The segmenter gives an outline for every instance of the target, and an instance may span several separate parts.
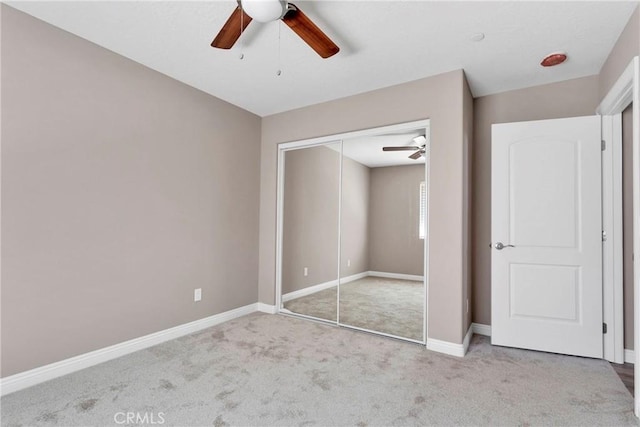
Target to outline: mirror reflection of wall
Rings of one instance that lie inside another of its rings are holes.
[[[352,279],[362,276],[370,270],[369,261],[369,252],[370,248],[369,240],[370,194],[370,168],[348,157],[343,157],[343,169],[342,174],[343,180],[342,189],[341,222],[341,264],[340,269],[341,283],[345,283],[348,277]]]
[[[283,206],[282,265],[282,307],[291,312],[333,322],[337,320],[338,240],[340,159],[340,142],[325,145],[292,150],[285,153],[285,162]]]
[[[421,209],[420,208],[422,184],[425,180],[425,173],[424,164],[373,168],[371,175],[370,232],[370,265],[372,271],[403,274],[422,277],[424,270],[424,235],[420,236]]]
[[[390,136],[386,135],[345,141],[343,148],[343,166],[341,228],[340,315],[340,324],[423,342],[425,292],[424,281],[424,216],[426,211],[425,168],[424,157],[408,158],[418,150],[400,150],[393,152],[383,152],[382,146],[416,147],[410,143],[419,133],[410,133]]]

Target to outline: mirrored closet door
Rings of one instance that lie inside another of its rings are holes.
[[[283,153],[284,157],[281,161],[284,173],[281,194],[282,203],[281,212],[281,311],[330,322],[337,322],[337,298],[339,247],[339,222],[341,141],[321,145],[288,150]]]
[[[279,150],[279,260],[278,281],[280,312],[301,316],[425,344],[426,292],[425,275],[428,203],[427,169],[429,152],[428,141],[428,120],[418,125],[400,125],[387,127],[382,130],[357,132],[339,141],[309,145],[304,141],[282,144]]]
[[[339,322],[343,325],[424,343],[425,289],[424,277],[426,196],[425,175],[425,129],[348,139],[343,142],[340,281],[339,290]]]

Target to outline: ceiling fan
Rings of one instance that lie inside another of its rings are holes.
[[[421,135],[412,139],[415,145],[413,146],[386,146],[381,149],[384,151],[411,151],[418,150],[409,156],[410,159],[416,160],[425,155],[426,151],[426,136]]]
[[[286,24],[306,43],[323,58],[327,58],[337,54],[340,48],[296,6],[284,0],[237,0],[238,5],[226,22],[211,44],[213,48],[230,49],[235,43],[252,20],[260,22],[268,22],[281,20]]]

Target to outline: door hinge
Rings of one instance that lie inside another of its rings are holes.
[[[606,334],[607,332],[607,324],[605,323],[603,323],[603,334]]]
[[[606,142],[605,140],[601,140],[601,150],[604,151],[605,151],[606,147]]]
[[[602,233],[602,240],[604,243],[607,239],[607,235],[606,231],[603,230]]]

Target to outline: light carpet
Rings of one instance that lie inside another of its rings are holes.
[[[424,340],[423,334],[424,320],[424,304],[425,298],[423,282],[375,277],[371,276],[340,285],[340,324],[347,325],[420,341]],[[334,287],[313,294],[291,300],[284,303],[284,307],[292,312],[336,322],[337,305],[336,296],[338,290]]]
[[[120,413],[154,414],[157,425],[162,412],[163,426],[264,426],[317,426],[492,425],[618,426],[639,424],[632,414],[633,399],[609,364],[604,361],[490,346],[488,338],[475,336],[466,358],[456,358],[429,351],[423,346],[285,316],[256,313],[3,397],[2,402],[2,426],[95,426],[118,425],[113,417]]]

